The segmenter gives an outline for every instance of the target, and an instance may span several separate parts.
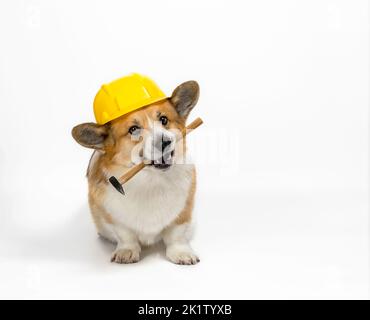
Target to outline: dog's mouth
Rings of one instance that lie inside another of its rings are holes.
[[[151,161],[150,165],[157,169],[164,170],[165,170],[171,167],[173,163],[174,151],[173,149],[171,152],[162,154],[162,157],[159,159],[155,160],[151,160]]]

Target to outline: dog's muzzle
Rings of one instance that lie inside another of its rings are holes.
[[[175,154],[174,147],[174,140],[169,137],[162,135],[161,138],[156,141],[153,146],[152,151],[151,165],[158,169],[162,169],[163,170],[168,168],[173,164],[174,152]]]
[[[173,150],[166,153],[163,153],[161,158],[160,159],[154,160],[151,161],[151,165],[157,169],[161,169],[163,170],[168,168],[173,164],[174,150]]]

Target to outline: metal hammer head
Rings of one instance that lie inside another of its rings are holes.
[[[122,186],[118,180],[113,176],[112,175],[109,179],[109,181],[116,190],[122,194],[125,195],[125,193]]]

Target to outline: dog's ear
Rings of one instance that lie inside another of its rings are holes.
[[[178,86],[173,92],[170,101],[174,106],[180,116],[186,118],[192,109],[193,109],[197,102],[199,97],[199,84],[195,81],[187,81]]]
[[[99,150],[104,150],[104,144],[109,134],[109,128],[105,125],[100,125],[93,123],[84,123],[74,127],[72,130],[72,135],[75,140],[80,144],[85,147],[91,148]]]

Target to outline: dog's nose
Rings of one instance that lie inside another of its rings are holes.
[[[165,139],[163,136],[162,139],[162,153],[166,148],[166,147],[170,145],[171,144],[171,140]]]

